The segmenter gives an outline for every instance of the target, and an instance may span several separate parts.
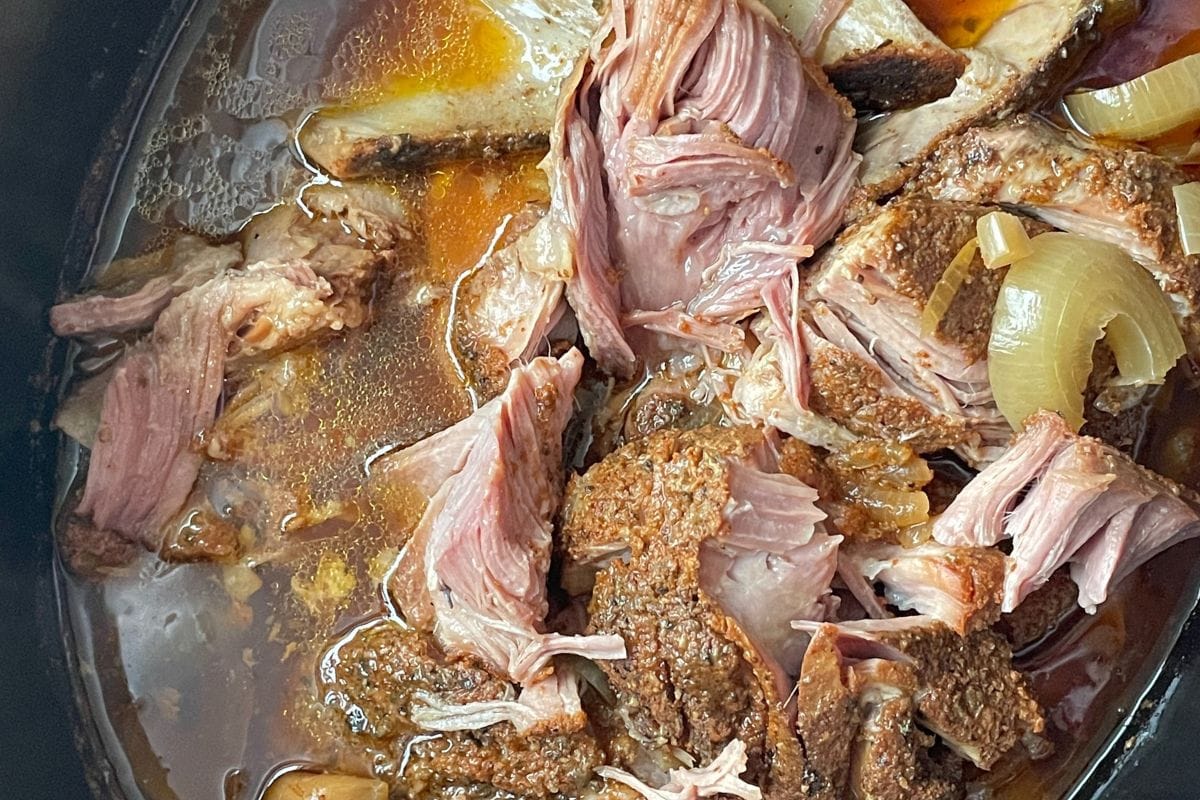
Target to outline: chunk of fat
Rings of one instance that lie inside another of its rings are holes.
[[[302,126],[297,137],[301,148],[308,159],[339,179],[390,173],[429,162],[475,155],[492,155],[546,148],[561,81],[571,73],[600,20],[589,0],[485,0],[486,5],[506,24],[524,49],[511,70],[479,86],[446,89],[434,86],[360,107],[339,108],[315,113]]]
[[[1042,98],[1064,76],[1070,72],[1100,39],[1104,25],[1108,19],[1124,18],[1132,0],[1019,0],[991,26],[975,47],[963,51],[971,61],[951,94],[934,102],[860,124],[856,149],[864,155],[860,176],[865,196],[875,198],[894,192],[911,176],[942,139],[981,121],[1002,118]]]
[[[899,108],[929,102],[950,93],[967,64],[967,58],[947,45],[924,26],[903,0],[842,0],[844,7],[824,32],[811,30],[814,24],[823,25],[831,3],[837,6],[836,0],[764,0],[765,4],[797,39],[815,49],[811,54],[828,72],[835,85],[859,107],[878,108]]]

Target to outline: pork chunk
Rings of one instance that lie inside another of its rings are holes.
[[[934,524],[934,538],[947,545],[989,546],[1009,537],[1014,541],[1005,580],[1003,610],[1009,613],[1064,565],[1070,564],[1071,575],[1079,589],[1078,604],[1092,613],[1107,597],[1113,586],[1155,555],[1182,541],[1200,535],[1200,500],[1194,493],[1144,468],[1109,444],[1073,433],[1059,415],[1041,411],[1030,417],[1008,451],[971,481]]]
[[[551,523],[559,502],[562,438],[584,357],[573,349],[559,359],[542,357],[514,370],[505,391],[462,422],[389,457],[377,469],[379,481],[415,490],[428,504],[391,574],[388,590],[410,625],[434,635],[450,655],[475,657],[522,689],[518,704],[465,708],[439,704],[428,727],[440,729],[455,725],[483,728],[502,718],[526,727],[526,711],[545,711],[550,719],[578,705],[577,685],[559,681],[554,656],[569,654],[602,659],[622,658],[626,651],[618,636],[570,637],[546,630],[548,603],[546,577],[550,565]]]
[[[603,663],[621,709],[638,737],[679,747],[699,761],[710,761],[735,737],[748,746],[747,780],[762,787],[767,796],[795,796],[804,779],[803,760],[782,702],[789,690],[787,675],[798,654],[784,617],[793,612],[819,619],[827,614],[838,539],[823,532],[815,492],[789,476],[778,474],[771,444],[754,428],[709,428],[686,431],[664,430],[626,445],[570,483],[563,513],[563,542],[569,561],[601,564],[589,606],[589,629],[620,634],[627,644],[628,659]]]
[[[256,218],[245,230],[243,243],[214,247],[181,236],[169,249],[172,257],[156,256],[153,268],[171,271],[146,279],[144,265],[113,265],[126,276],[110,276],[119,291],[144,282],[129,295],[95,295],[61,305],[52,316],[62,333],[76,335],[154,325],[149,335],[131,345],[108,375],[92,441],[86,485],[74,513],[102,538],[117,536],[185,558],[220,558],[232,555],[237,547],[233,536],[198,543],[164,540],[164,529],[186,502],[205,458],[202,443],[214,422],[227,377],[235,378],[238,364],[252,364],[323,334],[356,327],[366,323],[374,281],[386,275],[403,240],[409,237],[407,207],[386,187],[366,185],[350,187],[316,187],[307,194],[313,214],[288,205]],[[162,309],[136,299],[156,285],[162,290]],[[93,428],[91,422],[76,426],[81,433]]]
[[[845,733],[861,748],[880,738],[895,737],[896,731],[886,721],[907,715],[936,736],[950,751],[986,770],[1019,745],[1036,757],[1045,754],[1047,745],[1041,735],[1045,727],[1044,717],[1023,676],[1012,667],[1012,652],[1001,637],[985,629],[963,637],[940,622],[925,616],[828,624],[796,623],[798,627],[815,634],[809,648],[821,669],[811,671],[812,685],[802,685],[802,699],[840,697],[848,691],[858,699],[858,730]],[[910,775],[923,763],[926,774],[937,782],[933,764],[920,754],[932,746],[933,740],[917,737],[903,746],[898,738],[886,747],[890,760],[907,762]],[[828,652],[834,647],[842,660],[841,686],[831,683],[837,676]],[[854,714],[841,713],[842,724],[857,719]],[[800,721],[817,705],[801,709]],[[888,707],[889,701],[905,699],[909,702]],[[852,760],[851,775],[863,767]],[[870,729],[873,719],[879,729]]]
[[[552,137],[551,178],[554,189],[551,215],[571,234],[574,263],[566,292],[589,350],[603,369],[621,376],[631,375],[637,356],[625,336],[626,328],[636,328],[683,342],[728,352],[740,350],[745,332],[736,324],[768,305],[767,293],[794,286],[795,266],[838,229],[853,186],[857,159],[850,146],[855,125],[849,105],[830,88],[825,77],[802,57],[794,41],[768,11],[755,2],[715,0],[619,0],[610,5],[589,57],[569,82]]]
[[[1197,345],[1196,313],[1200,310],[1200,256],[1185,256],[1180,245],[1172,187],[1190,179],[1165,159],[1143,150],[1099,144],[1059,129],[1038,118],[1023,116],[993,126],[973,128],[943,143],[914,182],[913,189],[943,200],[1011,205],[1062,230],[1118,245],[1153,274],[1173,303],[1193,352]]]
[[[1009,429],[993,403],[988,381],[986,359],[991,313],[1003,279],[1003,272],[986,270],[976,254],[964,286],[957,292],[932,335],[922,332],[922,314],[932,291],[957,253],[975,236],[975,223],[990,210],[981,206],[906,197],[868,216],[843,233],[806,282],[805,295],[813,307],[805,331],[810,356],[813,408],[857,434],[894,439],[908,443],[920,452],[955,447],[977,462],[1008,440]],[[1032,234],[1044,229],[1031,221],[1026,227]]]
[[[1125,0],[1017,0],[990,26],[976,45],[963,51],[970,62],[949,95],[933,102],[870,120],[862,125],[855,146],[863,155],[862,195],[872,200],[893,193],[922,168],[922,164],[942,140],[969,127],[1031,107],[1052,94],[1055,85],[1072,73],[1101,38],[1110,20],[1124,20],[1129,3]]]
[[[882,583],[887,601],[901,610],[917,612],[938,619],[962,635],[990,626],[1000,617],[1006,566],[1004,555],[996,549],[985,547],[947,547],[934,543],[908,547],[880,542],[855,544],[843,550],[843,563],[850,565],[868,581]]]
[[[525,735],[506,722],[479,731],[446,731],[431,737],[417,720],[432,696],[458,705],[503,700],[512,690],[507,682],[493,675],[478,660],[447,658],[428,635],[393,622],[380,621],[360,629],[326,653],[319,691],[328,714],[335,722],[334,735],[355,749],[369,748],[377,754],[371,768],[406,796],[423,800],[457,794],[508,792],[521,797],[538,798],[581,790],[604,759],[595,739],[581,729]]]

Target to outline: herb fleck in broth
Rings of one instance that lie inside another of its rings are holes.
[[[449,331],[456,283],[490,253],[520,211],[549,197],[534,153],[494,159],[453,161],[394,181],[412,212],[414,236],[372,296],[374,322],[255,364],[239,377],[211,434],[223,456],[206,464],[183,520],[192,536],[232,534],[247,555],[242,564],[163,564],[150,554],[96,582],[61,573],[83,688],[119,780],[129,798],[254,800],[281,769],[336,766],[366,774],[381,754],[343,748],[327,726],[347,724],[322,701],[321,665],[351,633],[387,615],[380,586],[423,507],[405,488],[371,481],[373,461],[468,416],[477,400],[464,385]],[[345,107],[433,89],[476,88],[511,69],[519,56],[519,41],[481,2],[445,0],[362,0],[333,11],[311,0],[227,3],[236,22],[212,18],[205,43],[179,84],[205,95],[206,113],[187,114],[184,93],[152,132],[132,190],[130,219],[124,241],[110,251],[131,254],[159,238],[159,226],[192,228],[216,238],[233,237],[254,216],[293,199],[306,185],[328,182],[295,154],[292,132],[314,109],[336,117]],[[1048,710],[1056,753],[1045,762],[1007,764],[982,779],[1013,799],[1068,787],[1139,693],[1181,612],[1178,596],[1162,588],[1190,585],[1193,547],[1186,558],[1155,561],[1129,580],[1095,618],[1073,612],[1060,626],[1060,639],[1020,656]],[[1149,436],[1149,461],[1167,474],[1200,486],[1191,464],[1196,431],[1166,429],[1195,403],[1191,387],[1175,387]],[[1010,3],[912,3],[951,44],[969,46]],[[205,147],[214,153],[193,170],[182,165]]]

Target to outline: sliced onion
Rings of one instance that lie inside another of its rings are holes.
[[[981,257],[986,267],[992,269],[1009,266],[1016,261],[1029,255],[1032,251],[1029,237],[1020,219],[1011,213],[997,211],[986,214],[977,221],[977,233]]]
[[[978,240],[973,238],[963,246],[950,263],[930,294],[921,316],[921,335],[926,336],[933,335],[969,273],[978,247]]]
[[[1073,122],[1088,135],[1140,141],[1159,136],[1200,118],[1200,53],[1178,60],[1125,83],[1110,88],[1069,94],[1064,101]]]
[[[1173,192],[1176,205],[1180,243],[1184,253],[1189,256],[1200,253],[1200,181],[1173,186]]]
[[[996,304],[988,353],[989,376],[996,403],[1008,422],[1018,431],[1028,416],[1042,408],[1060,413],[1076,431],[1083,425],[1083,397],[1093,362],[1092,355],[1096,342],[1104,336],[1115,357],[1122,385],[1162,384],[1168,371],[1186,351],[1166,298],[1151,276],[1118,247],[1070,234],[1053,232],[1032,238],[1032,254],[1011,266]]]

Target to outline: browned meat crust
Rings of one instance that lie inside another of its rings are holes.
[[[120,567],[132,561],[143,548],[115,531],[97,529],[90,523],[68,515],[62,524],[61,533],[57,542],[62,559],[73,572],[82,575],[93,575],[106,568]]]
[[[902,695],[881,701],[868,717],[859,733],[851,781],[853,796],[865,800],[955,800],[964,796],[961,762],[951,757],[936,758],[929,752],[935,740],[914,722],[915,707],[911,695]]]
[[[848,98],[858,110],[887,111],[918,106],[948,95],[953,89],[967,62],[966,58],[957,52],[924,44],[905,45],[890,42],[870,51],[846,56],[823,68],[837,90]]]
[[[1062,569],[1052,575],[1048,582],[1028,596],[1013,612],[1003,615],[994,628],[1007,639],[1014,651],[1019,651],[1039,641],[1054,630],[1066,617],[1075,611],[1077,604],[1078,590],[1067,569]]]
[[[947,568],[963,576],[962,586],[967,590],[963,603],[965,611],[958,633],[963,634],[985,628],[996,622],[1000,615],[1005,571],[1005,560],[1003,554],[993,548],[953,548],[945,557]]]
[[[461,131],[433,139],[428,139],[408,134],[399,134],[355,141],[332,163],[323,165],[332,174],[344,179],[363,177],[382,178],[422,170],[432,164],[472,158],[497,158],[518,153],[544,151],[549,148],[549,135],[543,132],[503,133],[488,131]]]
[[[921,798],[932,800],[952,800],[963,796],[962,762],[949,752],[933,750],[936,739],[917,725],[918,699],[923,691],[918,664],[876,658],[852,664],[843,658],[836,643],[838,635],[832,625],[818,628],[807,652],[797,692],[797,727],[808,758],[811,797],[833,800],[849,797],[883,800]]]
[[[939,201],[921,197],[904,197],[858,221],[843,233],[810,275],[805,289],[809,299],[828,305],[815,308],[813,314],[831,313],[846,322],[855,318],[855,306],[849,305],[845,279],[862,280],[862,275],[881,285],[871,291],[918,315],[954,257],[976,234],[976,221],[994,209],[979,205]],[[809,352],[813,409],[857,434],[904,441],[922,453],[964,444],[974,435],[970,421],[963,415],[929,405],[913,392],[897,393],[879,363],[831,342]],[[934,351],[952,353],[959,368],[965,369],[986,357],[992,311],[1004,277],[1004,270],[987,270],[977,254],[965,283],[955,295],[932,338],[920,339],[926,349],[902,354],[912,367],[923,368],[935,366]],[[1050,228],[1030,219],[1025,227],[1032,236]]]
[[[872,163],[871,154],[867,154],[864,184],[852,208],[852,214],[866,213],[876,200],[892,195],[923,168],[922,164],[930,155],[944,138],[962,132],[970,126],[1004,118],[1015,112],[1032,108],[1053,95],[1054,90],[1076,71],[1107,31],[1126,21],[1126,3],[1077,2],[1074,15],[1059,41],[1039,41],[1045,32],[1032,33],[1025,44],[1036,48],[1027,58],[1038,56],[1038,60],[1014,80],[1008,81],[1001,91],[970,113],[943,120],[952,123],[931,129],[923,139],[921,149],[901,163],[886,163],[886,170]],[[923,114],[924,109],[914,109],[906,113]],[[860,138],[859,148],[871,145]],[[914,121],[910,125],[917,128],[921,121]]]
[[[895,440],[907,440],[922,453],[953,447],[965,441],[967,435],[965,422],[934,413],[917,399],[887,393],[885,379],[878,366],[842,349],[824,348],[811,354],[809,367],[813,386],[811,401],[813,410],[837,422],[856,434]]]
[[[489,798],[499,791],[526,797],[541,797],[581,789],[604,758],[595,740],[585,731],[522,736],[507,722],[478,731],[442,733],[435,737],[417,735],[422,732],[410,719],[411,710],[423,691],[456,704],[499,699],[509,690],[507,684],[470,659],[447,660],[428,636],[398,624],[381,622],[361,630],[339,647],[329,676],[319,691],[330,711],[344,722],[335,733],[361,749],[364,745],[375,751],[389,753],[395,763],[376,765],[378,774],[406,798],[434,798],[448,793],[467,794],[486,788]]]
[[[939,759],[930,750],[936,740],[919,727],[914,718],[916,707],[910,693],[882,700],[870,711],[858,733],[851,773],[852,796],[866,800],[955,800],[966,794],[962,783],[962,762],[945,752]],[[897,672],[907,672],[896,664],[887,664]]]
[[[815,625],[797,691],[797,727],[805,747],[814,797],[898,798],[961,798],[963,758],[986,770],[1021,743],[1036,756],[1045,754],[1044,719],[1023,676],[1012,667],[1012,653],[1002,638],[988,630],[961,637],[941,623],[922,617],[873,622]]]
[[[701,542],[721,532],[728,497],[728,460],[744,457],[763,442],[761,432],[748,428],[706,428],[691,431],[665,430],[628,444],[570,483],[563,512],[562,541],[570,559],[587,562],[590,554],[618,543],[629,549],[628,562],[616,560],[599,573],[590,605],[589,633],[618,633],[626,642],[628,659],[601,663],[635,736],[682,748],[702,763],[712,759],[735,736],[747,745],[749,760],[744,779],[760,786],[769,797],[803,797],[804,761],[772,673],[736,622],[700,589],[699,556]]]
[[[846,667],[832,637],[818,635],[812,640],[806,653],[797,688],[797,730],[806,756],[809,794],[814,800],[840,800],[847,784],[854,741],[853,732],[862,724],[857,695],[846,683],[845,675]]]
[[[945,625],[935,623],[919,629],[900,630],[882,635],[880,639],[916,661],[917,678],[922,688],[916,698],[918,711],[926,726],[956,749],[984,768],[989,767],[1022,742],[1035,754],[1044,750],[1045,744],[1040,735],[1045,729],[1045,720],[1024,676],[1012,667],[1012,651],[1001,636],[988,630],[961,637]]]
[[[1115,390],[1109,385],[1118,373],[1115,356],[1104,340],[1100,340],[1093,351],[1093,365],[1084,399],[1084,424],[1080,434],[1099,439],[1136,458],[1138,446],[1147,430],[1150,403],[1141,401],[1109,408],[1102,400]]]
[[[592,599],[589,632],[620,634],[627,642],[628,659],[602,665],[618,697],[640,734],[651,740],[675,743],[702,762],[710,759],[735,737],[754,744],[760,758],[767,759],[763,739],[772,700],[757,681],[737,632],[722,631],[717,609],[706,615],[705,604],[694,601],[690,591],[670,591],[675,584],[697,586],[696,572],[673,561],[663,561],[661,570],[650,570],[644,562],[635,568],[618,562],[598,575]],[[762,763],[757,771],[760,779],[767,768]]]
[[[997,208],[977,204],[935,200],[919,196],[903,196],[868,218],[858,221],[843,232],[827,258],[836,259],[839,247],[852,247],[856,261],[894,279],[899,293],[923,308],[950,263],[968,241],[976,236],[976,221]],[[973,360],[985,357],[991,328],[991,315],[1007,270],[987,270],[977,253],[965,283],[954,296],[937,329],[938,338],[963,348]],[[1032,219],[1022,220],[1029,236],[1052,230],[1049,226]]]
[[[1165,291],[1177,297],[1190,313],[1200,308],[1200,256],[1185,257],[1180,244],[1172,187],[1188,181],[1186,175],[1163,158],[1140,149],[1108,147],[1068,134],[1037,118],[1023,116],[990,128],[974,128],[944,142],[926,163],[911,188],[935,197],[1024,206],[1035,215],[1052,213],[1089,219],[1092,226],[1109,229],[1109,238],[1119,238],[1122,246],[1156,275]],[[1197,334],[1193,317],[1190,323],[1193,347]]]

